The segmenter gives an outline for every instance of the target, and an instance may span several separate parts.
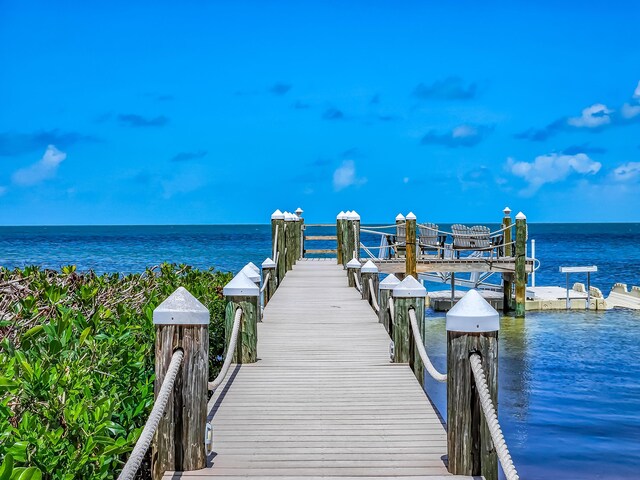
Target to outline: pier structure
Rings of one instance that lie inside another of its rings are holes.
[[[306,258],[301,223],[283,212],[273,213],[273,251],[263,263],[260,282],[255,282],[256,267],[248,264],[222,289],[226,299],[224,364],[216,378],[208,383],[208,311],[189,292],[180,288],[153,312],[158,334],[156,349],[156,398],[153,410],[119,479],[132,480],[149,447],[152,451],[151,460],[154,479],[280,479],[405,480],[457,478],[497,480],[499,464],[508,480],[517,480],[518,476],[497,419],[498,313],[474,290],[469,291],[447,314],[447,373],[436,370],[424,346],[424,314],[426,290],[415,277],[419,268],[426,268],[417,243],[413,261],[411,245],[405,245],[405,261],[413,262],[415,269],[388,275],[380,282],[379,272],[393,264],[359,258],[359,216],[351,211],[337,221],[336,239],[341,258]],[[443,421],[423,387],[426,374],[447,385],[447,424]]]

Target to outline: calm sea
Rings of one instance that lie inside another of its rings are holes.
[[[529,313],[525,321],[504,317],[501,322],[500,348],[499,417],[516,466],[523,479],[640,479],[640,312],[618,310],[606,312],[551,312]],[[0,266],[17,267],[34,264],[55,269],[74,263],[80,270],[94,269],[99,272],[136,272],[165,261],[236,272],[249,261],[259,264],[270,254],[271,240],[269,225],[228,226],[6,227],[0,227]],[[616,281],[640,286],[640,224],[530,224],[529,237],[536,240],[536,255],[542,262],[535,281],[539,285],[564,285],[565,277],[558,272],[558,266],[597,265],[599,271],[592,275],[592,283],[606,295]],[[445,370],[445,332],[443,315],[429,311],[427,318],[427,350],[438,368]],[[446,394],[444,387],[427,378],[426,389],[442,413],[446,416]],[[363,244],[378,246],[377,237],[362,234]],[[328,234],[333,232],[317,228],[311,233]],[[312,248],[331,248],[330,244],[319,243]],[[584,281],[584,277],[575,274],[571,281]]]

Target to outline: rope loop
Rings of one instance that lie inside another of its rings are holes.
[[[242,308],[236,308],[232,332],[223,365],[217,377],[213,381],[208,383],[208,387],[209,391],[215,391],[218,386],[222,383],[229,369],[236,347],[240,323],[243,312]]]
[[[380,308],[377,300],[377,296],[374,290],[372,278],[369,278],[369,289],[372,306],[375,312],[378,313],[380,312]]]
[[[447,375],[439,372],[437,370],[433,365],[427,354],[419,329],[414,308],[409,308],[409,317],[415,343],[423,363],[428,373],[437,381],[443,383],[447,381]]]

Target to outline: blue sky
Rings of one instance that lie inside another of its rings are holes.
[[[0,1],[0,224],[121,224],[266,223],[272,210],[303,208],[309,221],[329,221],[342,209],[357,209],[365,222],[387,222],[411,209],[423,221],[498,221],[505,205],[525,212],[530,221],[640,221],[640,55],[636,24],[640,14],[640,2],[371,2],[144,2]]]

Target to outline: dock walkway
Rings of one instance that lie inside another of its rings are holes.
[[[407,364],[392,364],[389,359],[389,336],[370,307],[353,288],[349,288],[344,270],[332,261],[310,259],[299,261],[286,277],[265,309],[262,323],[258,324],[258,363],[233,365],[223,385],[219,387],[209,402],[209,419],[214,429],[214,447],[206,469],[181,474],[168,472],[164,479],[235,479],[239,477],[265,480],[278,478],[329,479],[415,479],[451,477],[445,465],[447,446],[446,431],[441,418],[424,392]]]

